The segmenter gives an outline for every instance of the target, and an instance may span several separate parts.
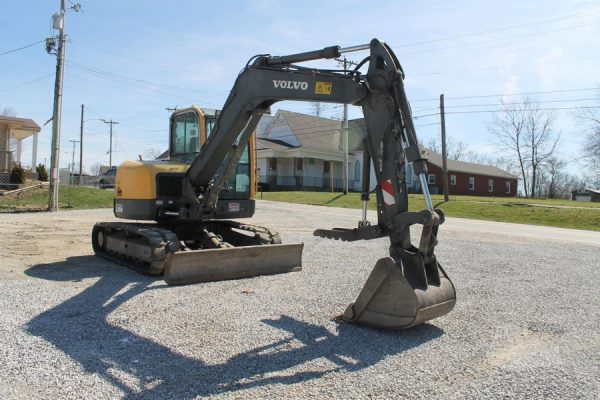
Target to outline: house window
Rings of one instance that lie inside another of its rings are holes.
[[[330,171],[330,161],[324,161],[323,166],[323,172],[325,173],[329,173]]]
[[[506,183],[506,193],[509,194],[511,193],[511,183],[512,182],[508,181]]]
[[[435,174],[429,174],[428,177],[428,184],[435,184]]]
[[[296,158],[296,170],[298,171],[302,171],[303,169],[303,159],[301,158]]]
[[[277,170],[277,158],[269,158],[269,170]]]
[[[493,181],[494,180],[490,179],[488,181],[488,192],[493,192]]]
[[[361,164],[359,160],[358,159],[355,163],[354,173],[355,177],[355,182],[360,182],[361,178]]]
[[[450,175],[450,184],[454,186],[455,184],[456,186],[456,175]]]
[[[475,189],[475,178],[473,177],[469,177],[469,190],[471,190],[471,191]]]

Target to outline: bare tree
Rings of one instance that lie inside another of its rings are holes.
[[[94,162],[89,168],[90,172],[90,175],[96,176],[100,174],[100,172],[102,164],[98,162]]]
[[[600,111],[596,110],[597,109],[592,110],[588,109],[583,114],[587,122],[590,126],[590,130],[588,134],[587,134],[584,152],[586,156],[591,158],[600,159]]]
[[[156,148],[148,148],[144,151],[143,156],[143,158],[149,160],[156,160],[163,152]]]
[[[322,115],[325,110],[325,106],[323,103],[319,102],[311,102],[311,106],[312,112],[314,116],[319,117]]]
[[[16,117],[17,113],[15,109],[11,107],[1,107],[0,110],[1,110],[0,115],[8,117]],[[10,139],[9,144],[9,151],[13,152],[16,151],[17,146],[17,142],[16,139]]]
[[[2,107],[0,108],[2,111],[0,112],[0,116],[1,115],[9,117],[16,117],[17,114],[15,110],[11,107]]]
[[[570,198],[571,191],[581,186],[581,183],[578,179],[564,171],[566,164],[566,162],[554,156],[545,161],[543,169],[541,168],[537,185],[537,193],[542,196],[548,198]]]
[[[495,137],[497,146],[500,150],[513,159],[518,167],[523,184],[524,193],[526,197],[535,197],[540,169],[549,158],[554,154],[560,136],[553,131],[554,115],[550,112],[542,110],[528,98],[524,98],[519,102],[507,102],[501,98],[502,105],[500,113],[494,116],[493,120],[488,126],[489,132]]]
[[[456,141],[451,138],[448,143],[447,150],[448,154],[447,155],[449,159],[460,161],[464,158],[468,148],[467,144],[461,141]]]
[[[455,140],[451,137],[449,137],[447,143],[447,155],[448,159],[459,161],[465,161],[467,154],[468,145],[461,141]],[[441,155],[442,150],[441,141],[439,138],[431,138],[427,144],[427,147],[431,150]]]
[[[600,109],[581,109],[575,116],[584,123],[587,129],[586,135],[583,147],[583,156],[588,168],[586,175],[591,175],[586,177],[587,182],[591,179],[595,183],[596,187],[600,187]],[[600,92],[597,99],[600,104]]]

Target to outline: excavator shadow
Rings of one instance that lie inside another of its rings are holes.
[[[75,281],[91,278],[99,278],[96,282],[71,298],[31,319],[26,326],[28,333],[42,338],[76,362],[89,374],[96,374],[123,392],[123,398],[140,398],[151,399],[174,398],[185,399],[243,390],[275,384],[292,384],[319,378],[330,373],[341,371],[353,372],[369,367],[390,356],[396,356],[442,335],[443,331],[435,326],[426,324],[404,331],[382,331],[340,322],[334,333],[322,326],[301,321],[289,316],[262,320],[261,322],[284,332],[284,338],[248,351],[243,351],[220,364],[207,364],[201,360],[183,355],[166,346],[109,322],[109,314],[127,301],[147,290],[153,289],[156,278],[141,276],[132,271],[111,269],[107,272],[107,262],[92,256],[70,258],[63,262],[33,266],[26,271],[29,276],[54,281]],[[323,358],[329,361],[318,368],[312,363]],[[296,368],[306,363],[311,363],[305,368]],[[202,310],[198,309],[198,318],[202,318]],[[213,337],[216,343],[222,338]]]

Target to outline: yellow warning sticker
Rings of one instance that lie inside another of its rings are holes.
[[[330,95],[332,91],[332,82],[323,82],[317,81],[316,84],[315,90],[315,94]]]

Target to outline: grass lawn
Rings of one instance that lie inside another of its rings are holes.
[[[449,202],[444,203],[442,195],[433,195],[433,200],[436,207],[442,208],[447,216],[487,220],[600,231],[600,203],[588,203],[565,200],[510,198],[495,198],[468,196],[451,196]],[[257,199],[286,202],[359,209],[361,209],[360,194],[356,193],[343,194],[326,192],[265,192],[257,194]],[[71,209],[112,208],[113,202],[114,190],[104,190],[87,187],[61,186],[59,190],[60,209],[69,209],[69,189]],[[19,194],[0,196],[0,212],[13,212],[46,210],[48,201],[48,187],[28,190]],[[409,210],[417,211],[425,208],[422,195],[411,195],[409,197]],[[373,194],[368,208],[376,210],[375,197]]]
[[[88,187],[84,187],[61,185],[59,188],[59,209],[87,209],[112,207],[114,194],[113,190],[104,190]],[[48,187],[35,188],[16,194],[5,195],[0,197],[0,212],[13,212],[36,211],[46,210],[48,206]],[[70,203],[71,207],[69,207],[69,195],[70,197]]]
[[[580,229],[600,231],[600,203],[588,203],[565,200],[510,198],[493,198],[469,196],[451,196],[449,202],[443,203],[443,195],[433,195],[433,201],[435,206],[443,209],[447,216],[496,221]],[[360,193],[351,193],[344,195],[340,193],[320,192],[263,192],[262,197],[266,200],[348,208],[361,208]],[[410,194],[409,199],[409,211],[417,211],[425,208],[424,200],[422,195]],[[373,194],[369,203],[369,209],[376,210],[375,197]],[[256,197],[262,198],[260,193]]]

